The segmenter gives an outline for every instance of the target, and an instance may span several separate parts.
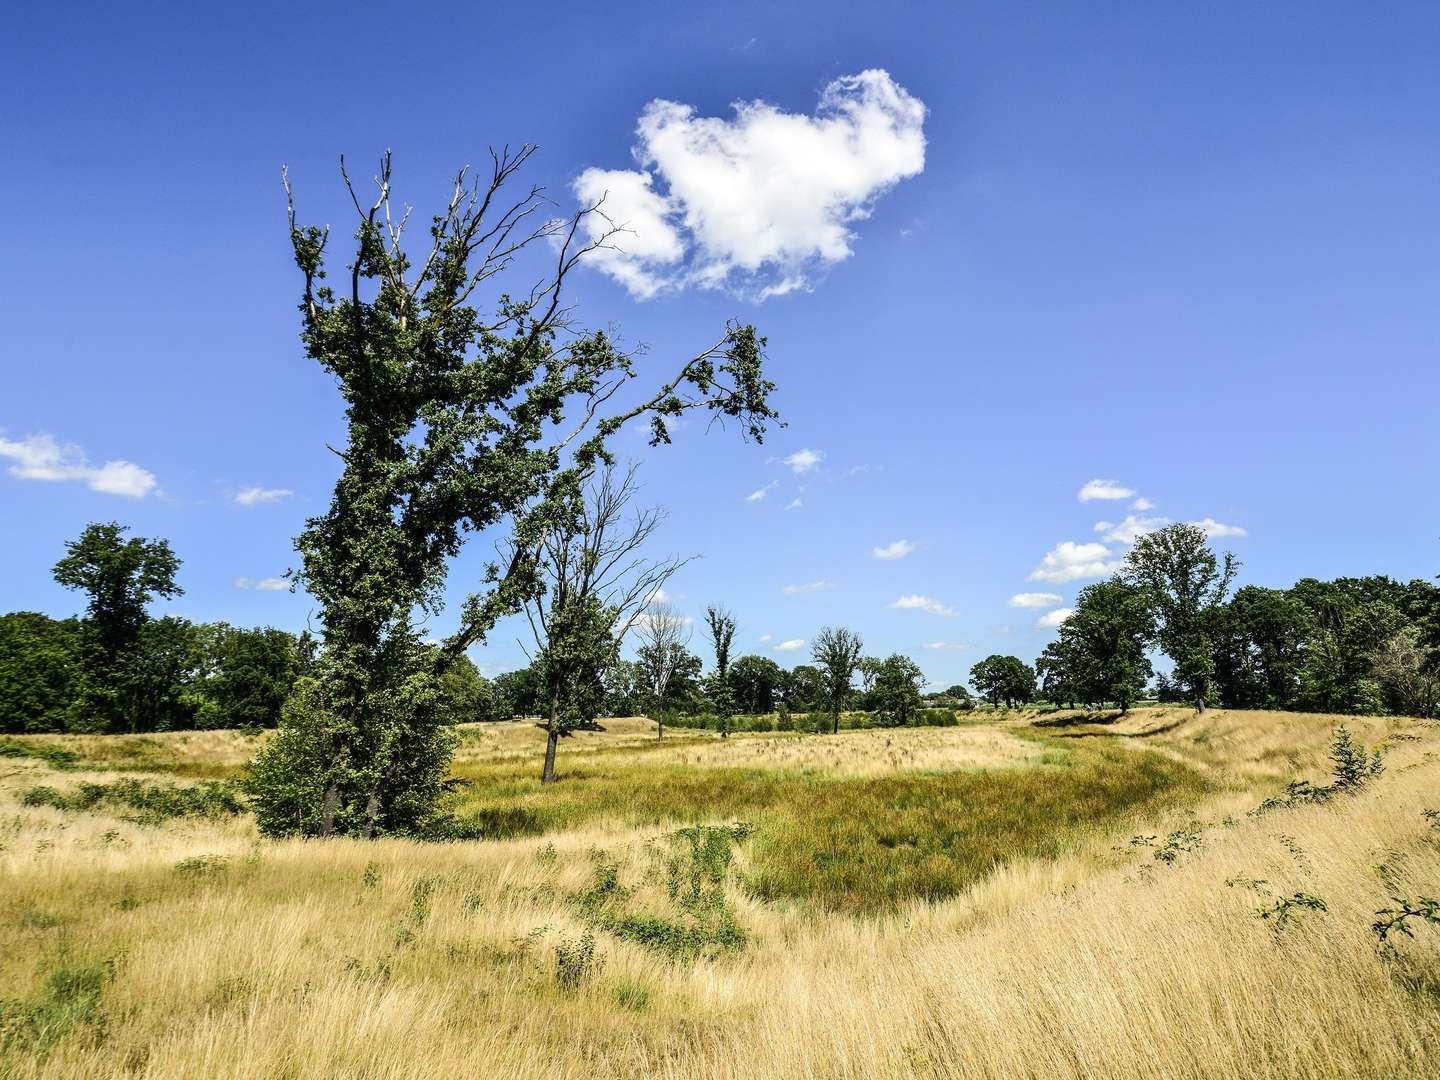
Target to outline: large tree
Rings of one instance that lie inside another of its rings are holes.
[[[53,567],[53,576],[60,585],[86,593],[88,600],[81,630],[82,679],[78,705],[81,714],[78,726],[113,731],[136,730],[141,720],[133,711],[127,714],[126,675],[127,666],[133,671],[140,661],[133,655],[139,644],[143,629],[150,618],[147,607],[155,597],[171,598],[184,594],[175,579],[180,563],[166,541],[124,536],[129,528],[114,522],[89,524],[78,538],[66,545],[67,554]]]
[[[534,150],[493,154],[489,175],[473,183],[463,170],[421,244],[410,246],[409,215],[393,208],[391,159],[382,158],[374,198],[363,198],[341,169],[358,221],[341,289],[327,280],[328,229],[300,224],[290,195],[290,241],[302,278],[302,339],[307,355],[335,378],[345,405],[345,433],[336,453],[342,468],[328,511],[308,521],[296,544],[302,563],[296,578],[317,600],[323,643],[313,681],[255,765],[255,798],[279,800],[262,819],[305,834],[369,836],[419,827],[442,795],[450,748],[440,711],[439,675],[505,615],[516,612],[543,588],[539,562],[545,539],[577,513],[585,482],[609,457],[605,443],[629,419],[649,417],[653,444],[668,442],[667,420],[694,409],[738,420],[744,434],[760,441],[773,417],[761,365],[764,342],[751,326],[729,324],[717,342],[683,361],[652,391],[621,405],[621,393],[636,375],[634,358],[607,332],[575,325],[564,285],[588,254],[615,241],[612,231],[586,241],[595,206],[562,220],[548,219],[538,188],[509,197],[508,187]],[[415,618],[439,609],[448,566],[468,533],[494,528],[509,534],[511,558],[488,567],[482,587],[462,604],[457,627],[437,648],[422,643]],[[297,768],[318,771],[305,785],[285,782],[283,772]],[[504,289],[501,277],[524,259],[520,288]]]
[[[728,738],[731,717],[734,712],[734,697],[729,680],[730,666],[730,653],[737,626],[734,616],[723,607],[711,606],[707,608],[705,626],[715,660],[715,669],[707,687],[711,705],[715,712],[722,738]]]
[[[857,672],[863,645],[861,637],[845,627],[834,629],[827,626],[822,628],[812,645],[812,657],[822,676],[824,701],[832,720],[832,734],[838,733],[840,714],[853,692],[853,681]]]
[[[1154,621],[1146,595],[1142,591],[1116,579],[1081,588],[1072,613],[1058,629],[1063,655],[1071,664],[1066,674],[1073,684],[1072,691],[1089,703],[1113,702],[1125,713],[1142,694],[1153,671],[1146,649],[1154,631]]]
[[[1158,643],[1174,664],[1174,677],[1187,688],[1190,699],[1198,711],[1204,711],[1212,696],[1215,667],[1210,629],[1213,612],[1222,604],[1240,564],[1230,552],[1219,559],[1210,548],[1206,532],[1197,525],[1178,523],[1138,538],[1128,555],[1121,576],[1124,581],[1143,592],[1156,619]]]
[[[80,626],[76,619],[55,620],[41,613],[21,611],[0,616],[0,732],[10,734],[66,731],[70,718],[70,711],[80,679]]]
[[[910,658],[900,654],[894,654],[877,664],[871,689],[872,707],[884,726],[906,726],[922,704],[921,692],[925,684],[925,678],[918,665]]]
[[[785,673],[774,660],[767,657],[751,654],[738,657],[730,667],[730,683],[737,706],[742,712],[754,714],[768,713],[773,710],[785,684]]]
[[[1036,676],[1034,670],[1018,658],[1013,656],[993,654],[972,666],[970,674],[972,685],[979,695],[989,700],[993,708],[1003,703],[1010,708],[1029,703],[1034,697]]]

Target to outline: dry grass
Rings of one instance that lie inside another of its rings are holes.
[[[0,990],[8,1035],[0,1075],[19,1077],[582,1078],[1158,1077],[1432,1077],[1440,1042],[1440,928],[1420,927],[1394,960],[1381,957],[1369,926],[1389,895],[1440,894],[1440,833],[1421,814],[1440,805],[1440,729],[1408,721],[1351,722],[1371,742],[1396,734],[1383,776],[1359,796],[1253,818],[1240,812],[1296,776],[1324,779],[1324,746],[1336,718],[1254,713],[1187,714],[1152,709],[1116,724],[1043,728],[1046,739],[1081,756],[1146,748],[1214,774],[1209,790],[1077,827],[1045,858],[1015,858],[942,903],[906,902],[882,917],[826,914],[804,903],[764,903],[732,881],[725,900],[747,935],[746,947],[691,964],[601,931],[596,941],[606,964],[567,990],[556,980],[557,948],[572,950],[595,919],[574,898],[594,888],[597,848],[613,860],[626,911],[662,916],[670,908],[653,841],[668,829],[595,818],[547,836],[477,844],[257,842],[248,819],[170,822],[160,827],[18,804],[25,786],[67,778],[30,759],[0,758]],[[663,754],[740,752],[750,769],[795,769],[780,756],[797,740],[761,737],[664,749]],[[1126,841],[1134,831],[1164,837],[1200,814],[1200,848],[1165,863]],[[1254,909],[1297,890],[1323,898],[1328,911],[1307,912],[1277,935]],[[611,751],[599,735],[574,758],[647,759],[648,747]],[[528,733],[495,731],[497,759],[526,752]],[[933,748],[950,730],[869,734]],[[752,873],[764,832],[738,849],[740,877]],[[1025,720],[1004,722],[997,746],[1034,737]],[[1039,762],[995,777],[1045,774]],[[646,733],[613,730],[616,742]]]

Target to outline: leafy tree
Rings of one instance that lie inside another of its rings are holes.
[[[200,728],[277,726],[284,700],[292,690],[302,667],[301,651],[295,635],[273,628],[251,629],[237,628],[223,622],[195,627],[197,646],[204,653],[199,662],[201,674],[194,689],[195,705],[194,725]]]
[[[1391,711],[1398,714],[1432,719],[1440,708],[1440,673],[1437,669],[1437,650],[1425,644],[1423,627],[1412,624],[1401,630],[1376,649],[1372,657],[1372,672],[1385,695]]]
[[[194,726],[196,701],[190,689],[195,679],[198,655],[196,629],[188,620],[168,616],[141,624],[135,641],[122,653],[115,670],[113,688],[116,702],[131,731],[160,731],[188,729]]]
[[[656,602],[649,605],[635,625],[639,644],[637,658],[649,692],[649,706],[657,725],[657,739],[663,738],[665,716],[674,703],[672,693],[675,676],[689,655],[687,648],[691,638],[690,622],[666,603]]]
[[[535,716],[541,711],[541,690],[540,679],[532,665],[514,671],[503,673],[495,678],[493,684],[496,717],[502,719],[523,716]]]
[[[468,656],[463,654],[444,669],[439,681],[445,722],[451,724],[493,720],[496,710],[496,697],[490,681],[484,678]]]
[[[1154,632],[1154,621],[1144,592],[1117,579],[1086,586],[1077,595],[1074,612],[1059,628],[1060,653],[1065,666],[1064,675],[1068,690],[1090,704],[1113,701],[1124,713],[1141,695],[1153,669],[1145,649]]]
[[[1247,585],[1237,590],[1232,600],[1214,611],[1211,632],[1215,653],[1215,682],[1220,701],[1230,708],[1287,708],[1295,703],[1307,638],[1314,624],[1305,605],[1290,592]]]
[[[142,662],[130,655],[150,617],[146,608],[155,596],[171,598],[184,594],[174,579],[180,564],[166,541],[124,536],[128,528],[112,522],[89,524],[79,537],[66,545],[67,553],[53,568],[53,576],[60,585],[83,592],[89,596],[81,633],[82,682],[79,696],[80,728],[95,725],[108,731],[137,730],[138,717],[126,714],[121,690],[126,664],[133,670]]]
[[[1036,677],[1033,669],[1017,657],[993,654],[971,667],[971,684],[979,694],[996,707],[1003,702],[1009,708],[1028,703],[1034,698]]]
[[[605,707],[607,715],[624,717],[642,715],[649,704],[649,694],[643,667],[638,661],[618,660],[605,672],[604,679]],[[636,629],[638,635],[639,625]]]
[[[910,722],[912,715],[922,706],[921,691],[926,681],[919,667],[912,659],[900,654],[895,654],[878,663],[871,690],[872,706],[885,726],[905,726]]]
[[[785,673],[773,659],[753,654],[738,657],[730,667],[730,683],[739,711],[752,714],[761,714],[773,711],[782,692],[785,682]]]
[[[1341,578],[1327,583],[1304,578],[1289,591],[1308,610],[1311,620],[1296,700],[1300,707],[1317,711],[1369,713],[1384,708],[1380,688],[1372,675],[1373,659],[1378,649],[1408,624],[1405,609],[1416,610],[1419,606],[1407,587],[1386,577]]]
[[[730,718],[734,712],[734,701],[729,681],[730,651],[736,629],[736,619],[723,607],[710,606],[706,614],[706,629],[715,659],[715,670],[707,688],[711,703],[718,720],[722,738],[728,738]]]
[[[1138,538],[1128,555],[1121,579],[1143,592],[1156,619],[1159,644],[1174,664],[1174,676],[1186,687],[1197,710],[1204,711],[1212,695],[1215,666],[1210,631],[1211,613],[1223,602],[1239,566],[1233,555],[1227,552],[1221,562],[1210,548],[1205,530],[1192,524],[1177,523]]]
[[[849,699],[863,644],[859,636],[846,628],[833,629],[827,626],[822,628],[812,645],[812,657],[820,671],[824,704],[832,719],[832,734],[838,733],[840,713]]]
[[[817,668],[810,665],[797,665],[787,673],[782,688],[782,702],[789,709],[799,711],[809,711],[822,707],[825,697],[824,674]]]
[[[612,412],[610,402],[636,374],[632,358],[605,332],[576,327],[564,298],[567,275],[610,234],[584,242],[593,206],[564,221],[546,220],[538,188],[511,200],[506,187],[534,151],[494,155],[490,178],[472,184],[463,170],[412,259],[405,217],[391,211],[391,159],[382,159],[375,200],[364,200],[344,176],[358,216],[353,254],[341,291],[326,284],[328,229],[300,225],[290,197],[290,238],[303,281],[302,338],[307,355],[336,379],[347,410],[339,476],[329,510],[309,520],[296,545],[303,564],[296,578],[317,600],[324,647],[303,701],[261,755],[320,771],[320,781],[256,789],[264,822],[303,822],[306,833],[368,836],[416,829],[436,808],[451,750],[436,682],[447,666],[544,587],[539,566],[544,539],[576,514],[585,480],[609,458],[606,441],[631,418],[649,417],[653,444],[669,441],[665,421],[695,408],[738,420],[745,434],[759,440],[774,417],[761,369],[763,341],[750,326],[729,325],[718,342],[687,360],[653,393]],[[449,563],[469,532],[502,527],[510,534],[509,560],[489,566],[481,590],[464,601],[455,632],[436,649],[420,642],[414,617],[439,609]],[[523,251],[551,245],[553,270],[515,295],[498,289],[499,279]],[[607,617],[588,601],[563,616],[588,632]],[[288,800],[318,794],[319,807],[289,807]]]
[[[1048,644],[1036,662],[1035,669],[1042,697],[1050,702],[1063,703],[1072,707],[1079,701],[1089,706],[1096,703],[1086,696],[1088,689],[1083,677],[1083,658],[1080,654],[1077,642],[1072,638],[1061,636]]]
[[[0,732],[11,734],[66,731],[71,706],[76,696],[80,677],[80,623],[74,619],[56,620],[36,612],[15,612],[0,616]]]

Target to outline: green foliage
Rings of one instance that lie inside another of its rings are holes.
[[[1258,919],[1269,922],[1274,935],[1278,938],[1286,928],[1305,911],[1328,912],[1327,906],[1321,898],[1298,891],[1289,896],[1277,898],[1272,903],[1258,907],[1255,914]]]
[[[0,740],[0,757],[29,758],[43,761],[52,768],[62,770],[75,768],[80,759],[76,752],[54,744],[21,742],[14,740]]]
[[[1240,564],[1228,552],[1221,562],[1210,548],[1205,530],[1195,525],[1181,523],[1138,537],[1127,557],[1121,579],[1143,593],[1156,622],[1158,643],[1173,662],[1175,678],[1188,689],[1192,703],[1203,709],[1209,702],[1214,688],[1215,664],[1210,629],[1213,614],[1223,602]]]
[[[1382,953],[1393,956],[1397,951],[1391,935],[1398,934],[1413,938],[1414,934],[1409,922],[1413,919],[1425,924],[1440,927],[1440,899],[1423,896],[1414,901],[1401,896],[1391,896],[1394,906],[1376,912],[1377,917],[1371,928],[1377,939]]]
[[[1291,781],[1282,795],[1267,798],[1251,813],[1257,815],[1276,809],[1325,802],[1338,794],[1353,793],[1383,773],[1384,767],[1381,752],[1378,748],[1370,754],[1363,745],[1355,741],[1347,726],[1342,724],[1338,726],[1332,734],[1329,746],[1329,755],[1332,765],[1332,782],[1328,785],[1318,786],[1307,780]]]
[[[1017,657],[993,654],[971,667],[970,679],[977,692],[997,708],[1001,703],[1010,708],[1028,703],[1034,699],[1036,678],[1035,671]]]
[[[786,674],[772,658],[755,655],[744,655],[735,660],[729,671],[729,680],[737,709],[742,712],[752,714],[765,714],[775,708],[783,690]]]
[[[128,778],[102,784],[82,782],[68,795],[50,786],[33,786],[22,795],[22,803],[27,806],[46,806],[68,811],[80,812],[103,808],[134,811],[121,816],[144,824],[153,824],[170,819],[186,817],[222,818],[245,813],[247,806],[235,785],[225,781],[204,781],[192,786],[161,784]]]
[[[925,683],[924,675],[913,660],[900,654],[894,654],[877,665],[870,694],[871,705],[881,726],[904,726],[913,722],[921,705],[921,691]]]
[[[1045,695],[1051,701],[1082,702],[1089,707],[1113,701],[1124,712],[1140,697],[1153,670],[1146,650],[1156,631],[1147,596],[1139,589],[1116,579],[1084,587],[1078,594],[1072,615],[1059,627],[1057,640],[1047,647],[1035,666]]]
[[[819,670],[823,699],[832,719],[831,732],[838,732],[841,713],[853,692],[853,681],[859,664],[863,643],[858,635],[844,627],[836,629],[827,626],[822,628],[812,645],[812,656]]]
[[[554,947],[555,971],[555,981],[563,990],[574,991],[601,973],[605,966],[605,956],[597,951],[594,933],[587,928],[574,943],[563,939]]]
[[[78,694],[81,657],[80,625],[75,619],[55,620],[36,612],[15,612],[0,616],[0,732],[16,734],[65,731],[72,703]]]
[[[80,1029],[89,1028],[97,1036],[103,1033],[104,1019],[100,1006],[103,987],[113,973],[111,963],[74,964],[66,963],[50,971],[40,995],[33,1001],[26,1003],[0,1002],[0,1056],[15,1051],[44,1056],[60,1041]]]

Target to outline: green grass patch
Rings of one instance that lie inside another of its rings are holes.
[[[51,767],[60,770],[73,769],[80,763],[80,757],[75,752],[56,745],[45,743],[28,743],[10,739],[2,739],[0,743],[0,757],[27,758],[43,761]]]
[[[47,806],[62,810],[83,812],[101,808],[128,811],[120,816],[144,824],[151,824],[175,818],[188,817],[218,818],[237,815],[246,811],[245,802],[232,783],[220,781],[206,781],[193,786],[181,786],[126,778],[103,784],[83,782],[67,793],[45,785],[29,788],[22,797],[22,804],[33,807]]]

